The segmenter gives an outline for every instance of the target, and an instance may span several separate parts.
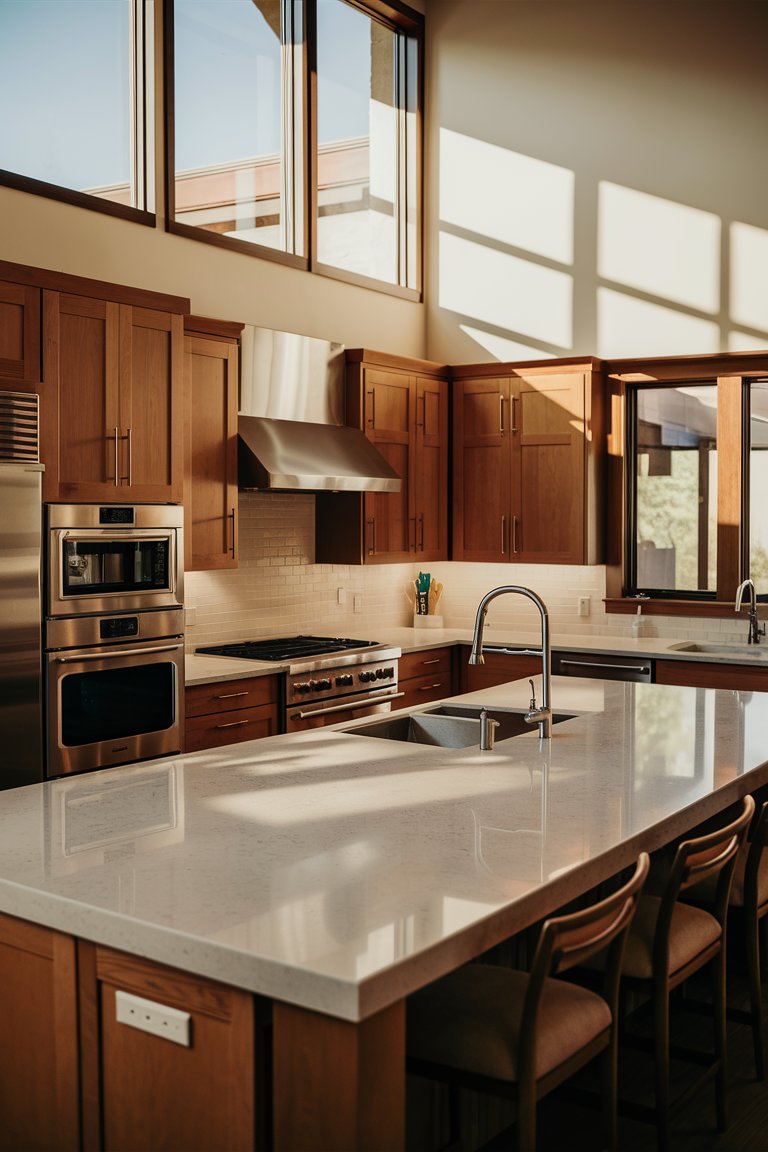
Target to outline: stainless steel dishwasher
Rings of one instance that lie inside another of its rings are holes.
[[[553,650],[551,658],[551,670],[553,675],[581,677],[638,682],[653,682],[655,678],[655,668],[654,661],[646,657],[575,651]]]

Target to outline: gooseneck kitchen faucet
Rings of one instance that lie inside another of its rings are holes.
[[[748,591],[750,604],[748,616],[749,620],[748,639],[748,644],[758,644],[762,636],[766,634],[765,624],[761,628],[758,623],[756,595],[755,585],[751,578],[746,578],[739,586],[736,593],[735,610],[738,614],[741,608],[744,592]]]
[[[496,588],[488,592],[481,600],[477,611],[471,652],[468,663],[472,665],[483,664],[484,660],[482,653],[484,624],[489,604],[497,597],[504,594],[518,594],[528,598],[537,606],[541,619],[541,649],[528,650],[533,654],[542,654],[542,704],[537,708],[534,696],[525,718],[526,724],[538,723],[540,738],[551,738],[552,726],[551,693],[551,649],[547,608],[539,596],[531,590],[522,586],[507,585]]]

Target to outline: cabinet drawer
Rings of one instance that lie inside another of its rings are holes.
[[[480,690],[503,683],[509,682],[528,677],[539,675],[542,669],[542,662],[540,656],[526,656],[488,651],[484,652],[484,664],[469,666],[468,661],[471,650],[469,646],[461,646],[460,690],[461,693]]]
[[[216,713],[200,716],[187,717],[185,729],[186,735],[186,751],[191,752],[276,735],[278,728],[276,707],[272,702],[252,707],[239,709],[222,713]]]
[[[399,683],[399,690],[405,694],[397,703],[396,707],[401,708],[413,707],[433,700],[440,699],[453,695],[451,677],[449,673],[441,675],[437,672],[433,674],[410,679]]]
[[[667,660],[657,660],[656,665],[656,683],[662,684],[746,691],[768,691],[768,669],[751,666],[718,664],[706,662]]]
[[[400,683],[417,677],[432,676],[450,677],[451,667],[451,648],[437,648],[409,653],[400,657],[398,674]]]
[[[200,685],[193,685],[186,688],[185,698],[186,714],[188,718],[268,704],[277,700],[277,686],[276,677],[268,675],[261,677],[250,677]]]

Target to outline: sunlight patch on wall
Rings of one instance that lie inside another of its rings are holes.
[[[692,316],[606,288],[600,288],[597,295],[597,326],[598,340],[597,355],[606,358],[620,358],[649,355],[648,349],[652,346],[654,356],[679,355],[684,348],[689,355],[714,353],[719,350],[719,327],[717,323]]]
[[[573,280],[568,273],[546,268],[476,242],[463,239],[443,232],[440,237],[439,306],[519,335],[570,350],[572,346],[572,314]]]
[[[461,323],[458,328],[478,344],[495,359],[501,362],[535,359],[549,359],[554,357],[553,353],[543,352],[538,346],[525,344]]]
[[[709,313],[718,313],[720,305],[720,244],[721,222],[717,215],[611,183],[601,182],[599,187],[598,274],[604,279]],[[644,348],[651,346],[658,352],[654,331],[645,333]]]
[[[730,318],[735,323],[752,327],[768,334],[768,231],[739,222],[735,222],[730,226],[731,281]],[[755,342],[754,335],[750,346],[754,347]]]
[[[441,221],[564,264],[571,264],[573,260],[574,204],[574,173],[570,170],[443,128],[440,132],[439,216]]]

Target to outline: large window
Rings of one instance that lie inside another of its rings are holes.
[[[132,217],[153,210],[152,141],[150,99],[153,72],[152,3],[135,0],[0,0],[0,170],[0,181],[26,190]]]
[[[717,382],[633,386],[628,393],[629,458],[631,462],[628,489],[628,594],[675,599],[730,600],[738,581],[751,576],[760,595],[768,593],[768,381],[727,379]]]
[[[416,296],[420,281],[420,206],[419,106],[421,19],[397,2],[334,0],[168,0],[166,31],[169,107],[169,227],[184,234],[377,287]]]

